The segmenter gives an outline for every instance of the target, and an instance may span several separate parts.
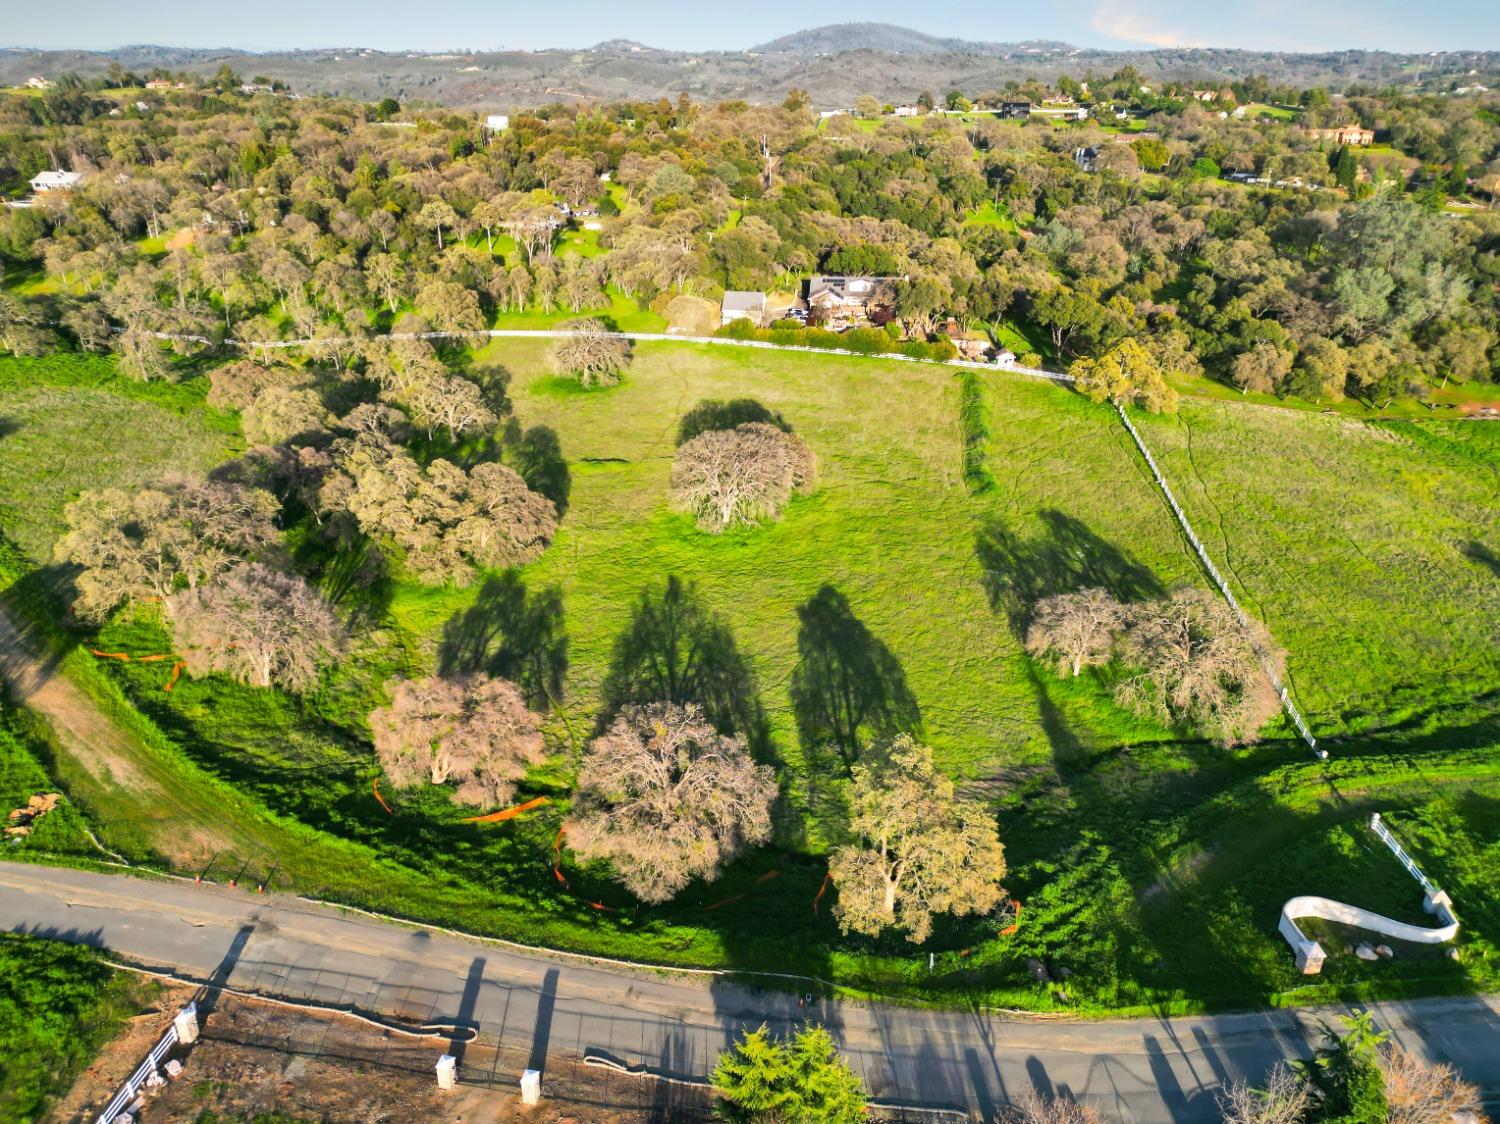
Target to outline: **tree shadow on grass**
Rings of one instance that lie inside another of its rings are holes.
[[[790,695],[802,747],[813,757],[830,746],[837,751],[846,769],[854,765],[868,741],[920,731],[922,714],[895,654],[854,615],[844,594],[827,584],[797,610],[800,622],[798,641],[799,661],[791,676]]]
[[[533,426],[523,430],[514,420],[505,435],[506,461],[523,479],[529,488],[552,501],[561,517],[568,509],[571,490],[571,473],[562,452],[560,440],[555,430],[547,426]]]
[[[703,400],[681,419],[677,440],[679,446],[706,432],[736,428],[741,425],[752,423],[769,424],[790,433],[792,428],[779,412],[772,410],[751,398],[740,398],[731,400]]]
[[[517,683],[531,708],[547,710],[561,701],[569,659],[561,591],[553,587],[531,594],[515,570],[485,580],[472,606],[450,618],[444,627],[438,655],[440,673],[446,676],[481,672]]]
[[[745,736],[753,752],[764,761],[770,753],[768,728],[752,667],[738,648],[730,628],[702,604],[694,586],[672,575],[663,587],[644,589],[629,626],[618,639],[603,687],[605,710],[600,725],[604,727],[623,706],[661,701],[698,704],[715,727],[725,733],[737,732]]]
[[[1471,561],[1490,570],[1496,578],[1500,578],[1500,554],[1481,542],[1475,540],[1464,544],[1460,552]]]
[[[976,536],[975,552],[983,571],[983,583],[992,608],[1005,614],[1017,636],[1023,636],[1036,603],[1049,596],[1102,586],[1120,601],[1136,601],[1164,595],[1165,588],[1151,571],[1120,548],[1101,538],[1080,520],[1054,508],[1039,512],[1040,533],[1024,538],[998,518],[987,521]]]

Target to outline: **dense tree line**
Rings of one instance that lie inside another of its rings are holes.
[[[61,117],[24,98],[0,98],[0,178],[14,179],[47,164],[91,173],[70,199],[52,193],[0,218],[0,254],[55,281],[51,296],[0,297],[0,346],[19,353],[46,350],[60,335],[84,349],[114,348],[140,378],[168,377],[174,369],[153,332],[203,337],[311,338],[318,357],[346,362],[349,343],[392,326],[466,331],[517,309],[587,312],[607,306],[606,288],[661,311],[679,294],[790,286],[807,271],[862,271],[894,278],[886,317],[910,340],[930,338],[948,315],[971,327],[1013,321],[1058,363],[1103,359],[1124,340],[1136,340],[1166,377],[1203,371],[1241,388],[1325,400],[1355,395],[1375,405],[1452,380],[1492,379],[1500,321],[1495,295],[1500,269],[1500,129],[1492,101],[1357,90],[1344,95],[1275,89],[1250,77],[1198,102],[1186,82],[1147,92],[1132,73],[977,94],[975,100],[1073,94],[1109,125],[1116,111],[1147,116],[1148,134],[1108,132],[1092,121],[1064,128],[978,116],[885,122],[873,132],[842,116],[816,128],[806,107],[676,103],[541,108],[487,138],[471,114],[240,94],[226,80],[151,96],[148,110],[109,115],[112,102],[73,82],[58,85],[94,100]],[[553,253],[572,218],[562,208],[597,207],[601,256]],[[1340,148],[1316,130],[1348,123],[1374,128],[1383,143],[1371,149]],[[1293,123],[1217,109],[1268,98],[1290,102],[1301,116]],[[1100,171],[1083,172],[1071,154],[1092,143]],[[1011,222],[969,222],[987,204]],[[1262,186],[1226,183],[1229,172],[1257,177]]]

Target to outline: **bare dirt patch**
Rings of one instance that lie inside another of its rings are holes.
[[[450,1047],[449,1040],[403,1036],[349,1018],[305,1012],[234,996],[223,996],[204,1024],[202,1037],[185,1060],[182,1075],[148,1102],[140,1116],[142,1124],[197,1120],[206,1110],[235,1121],[274,1111],[299,1119],[370,1124],[441,1120],[468,1124],[520,1120],[535,1124],[616,1124],[644,1120],[698,1121],[711,1119],[709,1098],[702,1092],[614,1074],[567,1059],[547,1058],[541,1105],[531,1108],[521,1105],[517,1081],[528,1060],[526,1051],[477,1041],[465,1045],[458,1089],[447,1093],[435,1087],[434,1064]],[[151,1043],[148,1034],[138,1044],[137,1063]]]

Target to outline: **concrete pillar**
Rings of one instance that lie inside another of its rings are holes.
[[[444,1090],[450,1090],[456,1087],[456,1071],[457,1059],[452,1055],[444,1054],[438,1060],[435,1068],[438,1087]]]
[[[190,1045],[196,1041],[199,1035],[199,1027],[195,1003],[190,1003],[174,1017],[173,1024],[176,1030],[179,1044],[184,1045]]]
[[[1307,975],[1315,975],[1320,973],[1327,955],[1318,942],[1308,941],[1299,944],[1296,950],[1296,963],[1299,971]]]
[[[520,1083],[522,1102],[526,1105],[537,1105],[541,1098],[541,1071],[533,1069],[526,1069],[521,1076]]]

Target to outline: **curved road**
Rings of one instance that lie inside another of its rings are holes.
[[[98,946],[134,963],[168,968],[200,981],[227,970],[220,982],[266,995],[347,1005],[421,1022],[461,1019],[477,1026],[480,1037],[559,1056],[598,1051],[669,1074],[702,1078],[738,1029],[765,1021],[779,1028],[808,1017],[826,1024],[879,1100],[961,1110],[988,1118],[998,1106],[1035,1088],[1095,1103],[1112,1121],[1216,1121],[1213,1090],[1242,1074],[1257,1080],[1277,1058],[1306,1055],[1327,1011],[1273,1012],[1159,1020],[1057,1021],[818,999],[804,1012],[794,996],[762,993],[714,977],[643,972],[573,958],[553,957],[388,923],[283,896],[264,897],[220,887],[0,862],[0,927]],[[1493,1098],[1500,1090],[1500,997],[1377,1004],[1376,1020],[1408,1048],[1455,1064]]]

